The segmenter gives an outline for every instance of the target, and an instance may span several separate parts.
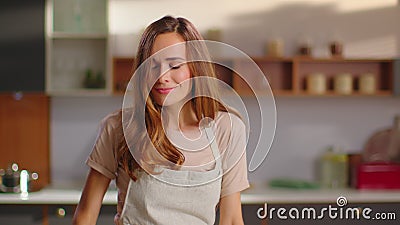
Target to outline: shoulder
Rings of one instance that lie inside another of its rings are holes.
[[[220,111],[221,112],[218,112],[216,117],[215,120],[216,129],[220,131],[228,131],[241,130],[245,130],[245,125],[242,119],[237,115],[233,113],[228,112],[224,112]]]
[[[101,125],[103,126],[107,126],[111,127],[116,128],[120,126],[121,126],[122,122],[122,110],[118,110],[116,111],[115,111],[106,115],[101,121]]]
[[[118,110],[108,114],[104,117],[103,118],[100,123],[100,129],[104,131],[106,131],[110,133],[119,134],[122,132],[123,132],[122,123],[122,110]]]
[[[215,119],[215,129],[216,139],[219,145],[221,151],[223,151],[233,144],[232,142],[245,141],[246,137],[246,127],[242,119],[237,115],[233,113],[227,112],[218,112],[217,116]]]

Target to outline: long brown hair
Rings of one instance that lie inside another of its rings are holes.
[[[155,165],[162,163],[162,160],[167,160],[178,167],[184,163],[185,159],[183,154],[170,142],[165,133],[162,126],[161,115],[161,107],[153,102],[149,93],[150,91],[146,84],[146,76],[133,76],[137,84],[145,84],[134,88],[133,92],[135,103],[138,107],[133,106],[132,113],[127,113],[131,118],[127,120],[130,124],[125,127],[125,137],[121,137],[120,146],[117,156],[120,164],[133,180],[137,180],[137,175],[135,172],[139,170],[140,166],[147,171],[152,172]],[[174,32],[182,36],[186,44],[194,44],[191,49],[196,49],[193,51],[187,51],[188,58],[204,59],[204,61],[189,62],[188,66],[192,77],[204,76],[216,78],[214,66],[210,61],[210,57],[203,42],[190,42],[204,39],[191,22],[184,18],[175,18],[170,16],[166,16],[149,25],[142,35],[137,52],[133,71],[140,69],[143,62],[151,56],[152,50],[156,37],[160,34]],[[199,123],[202,118],[208,117],[214,119],[218,111],[228,111],[225,107],[217,101],[219,97],[215,84],[209,79],[204,79],[204,81],[192,83],[192,96],[199,96],[192,98],[189,102]],[[154,155],[154,151],[146,151],[150,145],[154,146],[161,158]],[[143,125],[134,121],[138,118],[144,118],[145,122]],[[132,155],[133,153],[136,159],[140,158],[141,162],[136,162]],[[143,105],[146,107],[143,112]]]

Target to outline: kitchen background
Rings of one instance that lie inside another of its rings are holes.
[[[307,40],[313,45],[313,55],[317,57],[329,57],[328,43],[334,40],[340,40],[344,45],[344,57],[372,57],[387,58],[400,56],[400,2],[395,0],[373,0],[369,1],[351,0],[329,0],[323,1],[313,0],[259,1],[255,0],[239,1],[221,0],[186,1],[176,0],[163,1],[109,0],[109,26],[111,50],[112,56],[132,57],[136,50],[138,36],[146,25],[167,14],[189,18],[204,34],[209,29],[219,29],[221,33],[221,40],[240,49],[251,56],[263,56],[267,40],[278,38],[284,41],[284,55],[289,57],[295,54],[299,42]],[[315,164],[319,156],[331,145],[340,146],[347,152],[359,152],[370,135],[380,129],[391,126],[395,115],[400,113],[400,97],[312,97],[280,96],[276,98],[277,118],[276,136],[271,149],[265,161],[256,171],[250,173],[250,182],[262,182],[275,177],[289,177],[310,180],[315,180]],[[97,134],[99,122],[105,115],[121,107],[122,96],[71,97],[54,95],[51,99],[50,125],[51,179],[54,185],[82,184],[88,168],[84,163],[94,143]],[[254,110],[255,102],[249,101],[250,110]],[[269,146],[261,140],[259,146]]]

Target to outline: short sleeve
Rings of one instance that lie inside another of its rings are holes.
[[[118,127],[120,123],[117,112],[107,116],[101,121],[100,126],[99,132],[97,137],[93,148],[86,162],[87,165],[99,172],[108,178],[115,179],[118,167],[117,166],[118,164],[116,158],[116,151],[118,144],[117,135],[118,131]]]
[[[220,126],[224,127],[225,132],[222,132],[222,136],[220,139],[223,153],[222,156],[222,163],[224,175],[223,175],[222,179],[221,198],[228,195],[245,190],[249,187],[247,172],[246,149],[246,130],[245,126],[243,122],[240,118],[232,114],[228,114],[230,115],[220,121]]]

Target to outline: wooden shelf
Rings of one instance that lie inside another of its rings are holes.
[[[393,95],[393,59],[355,59],[333,58],[317,58],[305,57],[283,58],[257,57],[252,59],[259,67],[266,77],[273,91],[274,95],[279,96],[389,96]],[[307,89],[306,80],[308,75],[314,73],[321,73],[327,79],[327,91],[323,94],[308,94]],[[334,77],[341,73],[346,73],[351,74],[353,85],[351,94],[338,94],[334,92],[333,81]],[[358,84],[360,76],[366,73],[373,74],[376,84],[376,91],[372,94],[364,94],[360,93]],[[241,93],[250,92],[248,85],[244,83],[243,79],[233,76],[234,81],[233,85],[235,89],[241,89]],[[252,77],[246,77],[250,80],[256,78]]]
[[[130,57],[114,57],[112,61],[113,87],[113,93],[117,95],[124,94],[126,88],[134,72],[133,70],[134,62],[134,58]],[[228,68],[218,64],[215,64],[217,78],[226,83],[227,85],[232,86],[232,75],[233,71]],[[224,62],[225,66],[226,64],[231,62]]]
[[[296,69],[292,75],[297,78],[294,89],[301,92],[307,90],[306,83],[306,78],[309,74],[316,73],[321,73],[327,78],[327,94],[334,89],[333,84],[333,80],[335,76],[341,73],[350,73],[353,79],[353,93],[357,93],[359,88],[358,83],[359,79],[362,74],[369,73],[374,76],[376,83],[376,94],[380,94],[380,92],[392,92],[393,65],[391,60],[383,59],[311,59],[295,59],[293,63]]]
[[[379,96],[389,96],[393,95],[394,59],[355,59],[333,58],[317,58],[303,57],[285,58],[263,57],[255,57],[253,60],[267,79],[274,96],[315,96],[320,97],[341,96],[345,97],[352,96],[360,96],[364,97]],[[227,67],[215,63],[216,67],[217,78],[223,81],[234,88],[236,92],[242,96],[254,96],[253,92],[245,81],[234,71],[250,71],[248,75],[240,74],[243,76],[249,76],[246,79],[256,85],[254,88],[260,95],[269,95],[272,93],[268,90],[263,90],[266,86],[259,81],[253,73],[255,70],[246,70],[246,67],[250,67],[252,63],[234,59],[222,59],[217,62],[229,66]],[[114,83],[113,94],[122,94],[132,74],[133,58],[113,58],[113,79]],[[313,73],[321,73],[326,77],[327,83],[327,91],[323,94],[312,94],[308,93],[306,83],[307,76]],[[353,88],[351,94],[341,94],[335,93],[333,85],[333,80],[336,75],[341,73],[349,73],[353,79]],[[358,82],[359,77],[365,73],[373,74],[376,84],[376,91],[371,94],[364,94],[359,92]]]

